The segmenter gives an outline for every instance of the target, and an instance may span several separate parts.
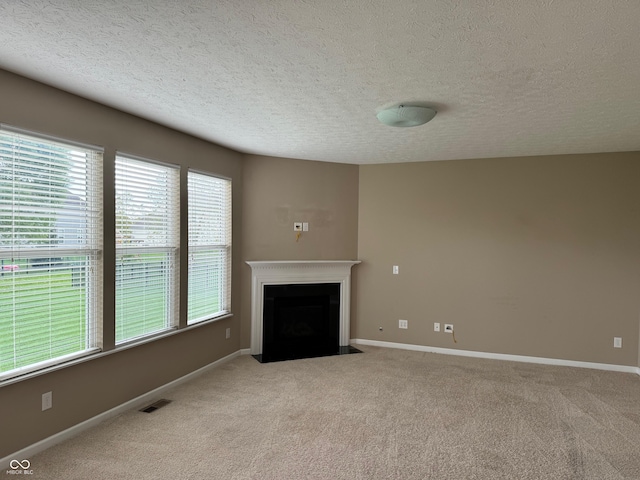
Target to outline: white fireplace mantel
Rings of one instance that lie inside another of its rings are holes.
[[[265,285],[289,284],[340,283],[340,325],[339,338],[340,346],[348,346],[350,338],[350,310],[351,288],[351,267],[361,262],[356,260],[334,260],[329,261],[246,261],[252,270],[252,302],[251,325],[251,355],[262,355],[263,339],[263,297]]]

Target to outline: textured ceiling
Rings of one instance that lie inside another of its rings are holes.
[[[0,67],[232,148],[249,153],[354,164],[640,150],[640,0],[395,0],[275,0],[266,2],[230,0],[127,0],[3,0],[0,4]],[[382,126],[375,117],[381,107],[413,101],[437,107],[438,115],[425,126],[403,129]]]

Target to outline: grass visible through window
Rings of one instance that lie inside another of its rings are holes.
[[[86,349],[86,295],[83,272],[78,268],[70,267],[50,270],[28,269],[23,265],[20,270],[12,272],[3,272],[0,278],[0,371],[5,371]],[[14,364],[14,352],[17,359],[19,363]]]
[[[86,326],[86,274],[83,262],[66,258],[64,263],[55,268],[34,268],[25,261],[17,262],[18,269],[14,271],[3,271],[0,277],[0,371],[10,370],[53,358],[88,349]],[[160,268],[161,261],[166,260],[165,255],[155,255],[117,268],[117,275],[129,275],[134,281],[127,289],[127,294],[117,296],[118,314],[125,318],[135,318],[136,322],[125,322],[119,325],[116,335],[116,341],[138,337],[152,331],[160,331],[166,327],[167,290],[166,281],[155,274]],[[189,299],[194,302],[209,300],[209,309],[216,312],[218,295],[216,283],[202,282]],[[216,298],[215,303],[211,309],[211,298]]]

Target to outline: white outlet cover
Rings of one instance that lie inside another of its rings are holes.
[[[622,348],[622,337],[614,337],[614,348]]]
[[[303,230],[303,226],[302,222],[294,222],[294,231],[301,231]]]
[[[48,392],[43,394],[42,395],[42,411],[48,410],[48,409],[52,408],[52,392]]]
[[[392,269],[393,274],[399,274],[399,266],[395,265],[394,265]]]
[[[436,332],[440,332],[440,323],[435,322],[434,325],[434,331]]]
[[[449,333],[453,332],[453,324],[445,324],[444,327],[444,331]]]
[[[399,320],[399,328],[402,329],[407,329],[408,327],[408,321],[406,320]]]

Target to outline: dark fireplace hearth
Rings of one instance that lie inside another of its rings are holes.
[[[263,354],[254,356],[263,363],[270,362],[350,353],[339,346],[340,308],[340,283],[320,283],[310,284],[265,285],[263,297]]]

